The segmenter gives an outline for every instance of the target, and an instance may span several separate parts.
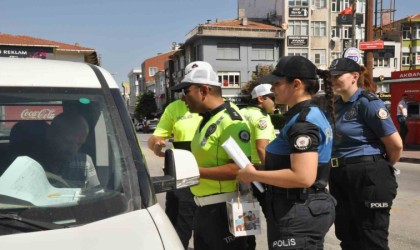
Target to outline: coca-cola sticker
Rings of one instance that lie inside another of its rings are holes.
[[[51,120],[62,112],[63,110],[62,106],[5,106],[5,119],[10,121],[25,120]]]
[[[54,109],[46,109],[36,110],[24,109],[21,113],[21,119],[26,120],[52,120],[56,115],[56,110]]]

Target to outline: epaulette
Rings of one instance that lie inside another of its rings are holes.
[[[375,94],[371,92],[366,90],[362,90],[361,93],[361,95],[368,99],[370,101],[377,100],[379,99],[376,94]]]
[[[226,109],[229,115],[232,120],[243,120],[241,115],[233,108],[231,107],[229,102],[226,102]]]

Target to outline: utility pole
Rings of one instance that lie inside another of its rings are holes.
[[[352,31],[353,29],[352,34],[352,43],[351,47],[356,47],[356,38],[355,40],[356,32],[356,8],[357,0],[353,0],[352,5]]]
[[[374,0],[366,0],[366,14],[365,35],[365,40],[368,41],[373,41],[373,16],[374,4]],[[370,76],[373,77],[373,51],[371,50],[366,50],[365,53],[365,62],[364,64],[366,67]]]

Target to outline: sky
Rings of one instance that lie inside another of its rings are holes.
[[[169,52],[172,42],[183,43],[186,38],[186,34],[199,24],[203,24],[209,19],[213,22],[218,18],[224,20],[237,18],[237,0],[81,0],[0,0],[0,32],[13,35],[24,35],[71,44],[77,43],[81,46],[95,49],[101,58],[101,66],[108,70],[114,77],[119,84],[128,80],[127,74],[134,68],[140,68],[143,61],[160,53]],[[420,14],[420,5],[417,0],[394,0],[396,7],[395,20],[414,14]],[[390,8],[389,0],[382,0],[384,8]]]

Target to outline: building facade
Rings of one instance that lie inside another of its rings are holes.
[[[74,45],[43,39],[28,36],[5,34],[0,32],[0,57],[34,58],[56,60],[60,60],[90,63],[96,65],[100,65],[100,61],[95,50],[87,47],[83,47],[76,43]]]

